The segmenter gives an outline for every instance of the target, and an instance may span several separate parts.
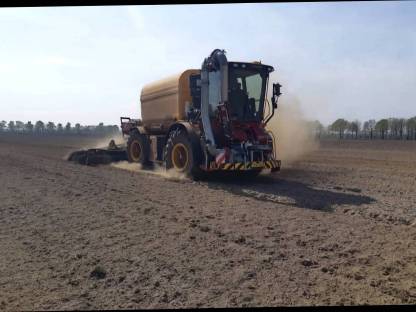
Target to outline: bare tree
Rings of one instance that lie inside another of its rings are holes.
[[[9,121],[8,126],[8,128],[10,132],[14,132],[15,130],[15,125],[14,121]]]
[[[388,119],[382,119],[378,121],[375,126],[375,129],[380,132],[380,135],[382,139],[385,139],[385,137],[389,127],[389,123]]]
[[[373,133],[375,129],[376,121],[377,120],[371,119],[368,122],[368,126],[370,130],[370,139],[373,139]]]
[[[370,137],[370,126],[369,121],[365,121],[363,124],[362,131],[364,135],[365,139],[366,138]]]
[[[339,133],[339,137],[340,139],[343,138],[343,135],[348,126],[348,121],[345,120],[345,119],[339,118],[341,119],[337,119],[330,127],[332,131],[335,131]]]
[[[400,139],[398,138],[402,139],[403,137],[403,132],[405,124],[405,120],[402,118],[389,118],[388,121],[388,126],[391,138]]]
[[[387,119],[388,123],[387,135],[391,138],[393,138],[395,136],[396,128],[396,123],[395,118],[389,118]]]
[[[403,118],[400,118],[397,120],[399,132],[400,141],[401,140],[403,139],[404,129],[406,124],[406,120]]]
[[[358,136],[358,133],[360,129],[361,123],[357,120],[355,120],[350,123],[349,124],[349,129],[353,135],[355,132],[355,137],[357,140]]]
[[[64,131],[62,123],[58,123],[57,126],[57,131],[59,134],[63,133],[63,129]]]
[[[30,133],[32,133],[34,128],[33,123],[32,125],[31,121],[28,121],[25,125],[25,130]]]
[[[25,128],[25,126],[24,122],[20,121],[15,121],[15,128],[17,132],[23,132]]]
[[[47,132],[52,133],[55,131],[56,127],[55,123],[50,121],[49,121],[46,126]]]
[[[35,128],[34,128],[36,133],[43,133],[45,129],[45,126],[43,122],[41,121],[37,121],[35,124]]]
[[[346,134],[347,138],[353,137],[352,136],[350,128],[352,127],[350,127],[350,123],[347,119],[346,122],[345,130],[344,134]]]
[[[104,132],[104,126],[103,122],[100,122],[96,128],[95,129],[96,134],[102,135]]]
[[[81,125],[78,123],[76,123],[75,126],[75,131],[77,135],[78,133],[78,136],[81,132]]]
[[[69,122],[68,121],[65,127],[65,132],[69,134],[71,131],[71,123]]]
[[[410,140],[416,140],[416,115],[415,117],[409,118],[406,122],[407,139]]]
[[[5,127],[6,129],[7,121],[3,120],[2,120],[0,123],[0,130],[1,132],[4,131]]]

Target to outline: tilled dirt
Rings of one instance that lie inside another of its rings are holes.
[[[93,143],[72,138],[58,138],[0,137],[0,310],[30,310],[207,307],[307,305],[393,304],[416,303],[416,146],[415,142],[323,142],[319,150],[292,164],[284,164],[281,172],[271,176],[263,175],[252,181],[217,179],[195,182],[109,166],[89,167],[68,162],[63,159],[74,147]]]

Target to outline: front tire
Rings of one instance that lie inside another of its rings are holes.
[[[199,179],[203,177],[203,172],[200,168],[201,161],[199,155],[198,151],[198,147],[196,144],[192,143],[187,134],[184,130],[179,129],[175,129],[170,133],[165,149],[165,161],[167,170],[172,169],[180,173],[184,173],[185,175],[194,179]]]

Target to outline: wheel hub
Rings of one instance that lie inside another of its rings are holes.
[[[179,170],[183,170],[187,167],[189,159],[188,150],[184,144],[180,143],[178,143],[173,147],[172,152],[172,163],[175,169]]]
[[[136,161],[138,161],[140,160],[141,152],[142,152],[140,144],[138,141],[133,141],[131,145],[131,154],[132,158]]]

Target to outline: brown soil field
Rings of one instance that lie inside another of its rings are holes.
[[[222,307],[310,305],[416,304],[416,142],[322,141],[320,148],[292,164],[283,164],[282,171],[272,175],[262,175],[252,181],[218,178],[198,182],[135,170],[125,170],[126,165],[84,166],[68,162],[64,158],[73,149],[96,144],[89,139],[12,137],[0,136],[0,310],[29,310]]]

